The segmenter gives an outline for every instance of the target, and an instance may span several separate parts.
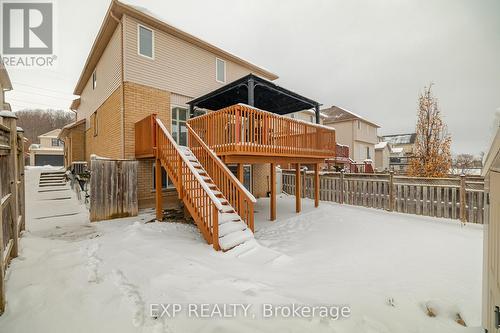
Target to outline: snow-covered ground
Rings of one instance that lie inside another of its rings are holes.
[[[202,239],[194,225],[168,223],[145,223],[153,218],[152,212],[145,212],[139,217],[89,224],[87,212],[76,200],[71,190],[38,193],[39,168],[27,169],[27,230],[22,236],[20,256],[13,261],[7,272],[7,311],[0,318],[0,332],[182,332],[353,332],[357,333],[406,332],[479,332],[480,315],[482,248],[482,227],[474,225],[462,226],[455,221],[420,217],[323,202],[314,210],[312,201],[303,199],[303,214],[294,214],[295,198],[283,196],[278,199],[278,222],[268,222],[268,200],[259,200],[256,209],[256,240],[277,254],[271,261],[260,258],[262,251],[255,251],[239,258],[229,253],[214,252]],[[256,316],[217,319],[191,318],[183,311],[175,318],[152,318],[149,311],[151,303],[182,304],[183,310],[189,304],[217,303],[250,304],[250,312]],[[334,321],[330,319],[261,319],[262,304],[347,305],[351,307],[351,318]],[[453,320],[459,312],[469,327],[465,329]],[[426,304],[438,314],[433,318],[426,315]]]

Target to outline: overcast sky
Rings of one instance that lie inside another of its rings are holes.
[[[418,93],[430,82],[435,82],[435,92],[453,140],[453,151],[478,153],[488,148],[494,127],[495,114],[500,112],[500,0],[386,0],[382,1],[324,0],[212,0],[208,1],[186,0],[154,0],[144,1],[126,1],[145,7],[175,26],[250,61],[266,68],[280,76],[278,84],[318,101],[326,107],[338,105],[361,115],[381,125],[380,134],[396,134],[414,131],[416,118]],[[72,99],[72,92],[109,4],[102,0],[56,0],[57,29],[56,33],[58,68],[49,70],[8,69],[15,90],[7,95],[14,110],[31,107],[67,109]]]

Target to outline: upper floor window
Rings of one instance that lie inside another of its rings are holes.
[[[97,110],[94,114],[93,121],[93,135],[96,136],[98,135],[98,113]]]
[[[371,159],[370,150],[370,149],[367,145],[366,149],[366,153],[367,159]]]
[[[226,64],[224,60],[217,58],[216,59],[216,81],[218,82],[225,83],[226,81]]]
[[[92,87],[94,91],[97,85],[97,75],[95,70],[92,75]]]
[[[58,139],[53,138],[51,141],[52,146],[57,147],[62,146],[62,141]]]
[[[153,59],[154,57],[154,31],[141,25],[138,25],[138,53],[143,56]]]
[[[358,119],[357,124],[358,129],[362,128],[361,127],[361,123]]]

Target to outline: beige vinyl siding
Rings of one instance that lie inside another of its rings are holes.
[[[133,82],[172,92],[180,95],[197,97],[225,85],[216,81],[216,56],[210,52],[167,33],[153,29],[154,33],[154,60],[145,57],[138,54],[137,36],[138,24],[143,24],[124,14],[125,46],[125,81]],[[250,73],[251,70],[227,60],[221,59],[226,61],[226,84]]]
[[[77,121],[84,118],[89,119],[91,114],[97,110],[121,84],[121,33],[119,25],[114,32],[112,37],[104,52],[95,69],[97,76],[97,85],[96,90],[92,89],[92,74],[90,77],[81,94],[81,102],[77,114]],[[90,123],[87,120],[87,129]]]
[[[186,107],[188,106],[187,103],[194,98],[190,97],[173,93],[171,95],[171,105],[186,106]]]

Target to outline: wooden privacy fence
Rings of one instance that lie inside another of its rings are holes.
[[[25,229],[25,210],[24,187],[24,138],[22,130],[18,129],[16,123],[16,118],[13,112],[1,111],[0,114],[0,315],[4,312],[6,303],[5,296],[5,275],[6,269],[11,259],[18,256],[18,245],[20,232]]]
[[[137,170],[138,162],[131,160],[118,160],[92,159],[91,164],[90,189],[90,221],[97,221],[123,217],[136,216],[138,213],[137,182]]]
[[[394,176],[393,173],[387,174],[356,174],[328,172],[320,175],[320,200],[381,209],[411,214],[439,217],[454,219],[459,219],[464,222],[483,223],[483,214],[486,197],[484,191],[484,179],[480,177],[434,178],[409,177],[405,176]],[[314,198],[313,173],[303,171],[301,173],[302,197]],[[290,194],[295,194],[295,171],[283,170],[283,191]]]

